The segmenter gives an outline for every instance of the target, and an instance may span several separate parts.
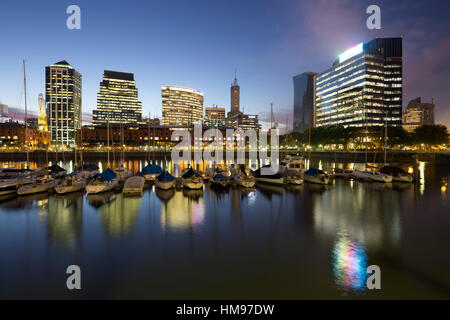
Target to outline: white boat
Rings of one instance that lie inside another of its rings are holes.
[[[176,182],[175,178],[167,172],[162,172],[155,181],[155,187],[162,190],[167,190],[171,189],[175,186],[175,182]]]
[[[212,186],[220,187],[221,188],[225,188],[230,186],[230,179],[227,177],[226,177],[220,173],[216,173],[218,174],[214,175],[210,181],[211,181]]]
[[[354,170],[352,173],[352,177],[356,179],[366,180],[370,180],[372,173],[370,171]]]
[[[23,185],[29,184],[33,182],[32,176],[30,170],[20,169],[14,169],[6,168],[0,170],[0,196],[17,193],[17,189]]]
[[[219,173],[223,175],[225,177],[230,177],[231,175],[230,171],[227,169],[223,169],[218,166],[215,166],[208,168],[205,170],[205,174],[210,178],[211,178],[217,174]]]
[[[18,187],[17,194],[20,195],[27,195],[44,192],[48,192],[52,190],[56,185],[58,181],[53,178],[48,176],[43,176],[45,177],[40,177],[36,178],[34,182],[30,184],[25,185],[19,188]]]
[[[182,185],[184,188],[193,189],[202,189],[203,187],[203,181],[198,175],[191,167],[190,170],[185,173],[182,177]]]
[[[317,184],[327,185],[330,181],[329,177],[324,171],[312,168],[311,168],[305,172],[303,178],[305,182]]]
[[[263,168],[257,169],[254,174],[254,176],[256,180],[256,182],[270,184],[279,185],[283,185],[284,183],[284,178],[281,174],[277,173],[275,174],[263,175],[261,174],[261,170]],[[264,166],[267,167],[269,166]]]
[[[123,187],[123,194],[126,195],[143,195],[143,190],[145,183],[145,178],[142,176],[136,175],[138,176],[129,177],[125,182],[125,183]]]
[[[84,189],[86,185],[86,179],[82,178],[83,177],[76,175],[72,175],[74,176],[66,176],[66,177],[61,184],[57,185],[55,188],[55,192],[59,194],[66,194],[80,191],[84,190]]]
[[[255,186],[256,180],[254,177],[242,174],[237,174],[233,177],[233,181],[238,185],[245,188],[251,188]]]
[[[116,175],[112,170],[108,169],[107,169],[102,173],[100,174],[92,180],[89,183],[86,187],[86,191],[90,194],[95,194],[104,192],[112,190],[117,186],[119,181],[118,180]]]
[[[280,162],[280,173],[291,172],[293,171],[297,173],[302,173],[304,170],[304,164],[303,157],[299,155],[286,155],[285,159],[284,160]]]

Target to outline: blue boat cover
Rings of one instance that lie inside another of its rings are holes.
[[[53,165],[49,167],[48,168],[49,171],[53,173],[57,173],[66,171],[66,170],[56,164]]]
[[[78,168],[81,170],[88,170],[95,171],[99,170],[99,167],[97,165],[93,164],[83,164]]]
[[[175,179],[175,177],[171,175],[171,174],[166,171],[162,173],[157,177],[158,182],[159,181],[174,181]]]
[[[78,172],[76,168],[74,169],[76,170],[71,173],[66,175],[69,177],[72,177],[76,175],[77,175]]]
[[[142,169],[142,173],[145,174],[159,174],[163,172],[162,168],[158,165],[154,164],[148,164],[147,166]]]
[[[108,168],[99,175],[102,180],[107,181],[114,180],[112,179],[116,178],[116,174],[110,169]]]
[[[316,168],[311,168],[304,173],[304,174],[308,175],[313,176],[320,174],[324,174],[325,173],[321,170],[315,169]]]
[[[226,177],[220,173],[216,174],[213,178],[214,179],[226,179]]]
[[[198,174],[191,168],[181,177],[184,179],[188,179],[192,177],[193,176],[198,176]]]

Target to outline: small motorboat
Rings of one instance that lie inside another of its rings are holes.
[[[18,187],[17,194],[20,195],[29,195],[39,193],[52,191],[58,182],[59,181],[49,176],[42,176],[44,177],[39,177],[35,179],[33,183],[25,185],[19,188]]]
[[[65,177],[62,183],[60,184],[55,187],[55,192],[59,194],[66,194],[80,191],[84,190],[84,189],[86,185],[86,179],[83,178],[75,172],[73,172]]]
[[[329,184],[330,180],[328,175],[323,171],[318,169],[312,168],[308,169],[310,170],[305,171],[303,178],[304,180],[305,181],[309,183],[320,184],[324,185]]]
[[[165,171],[159,175],[155,181],[155,187],[164,190],[168,190],[174,188],[176,180],[174,179],[176,178],[166,171]]]
[[[147,166],[142,169],[142,174],[144,175],[145,181],[153,181],[163,172],[162,168],[158,165],[154,164],[148,164]]]
[[[95,194],[104,192],[112,190],[118,185],[118,181],[117,176],[112,170],[108,168],[100,174],[94,177],[89,183],[86,187],[86,191],[90,194]]]
[[[278,185],[283,185],[284,183],[284,177],[279,173],[272,174],[266,175],[261,174],[261,169],[271,167],[268,165],[261,168],[260,168],[254,172],[254,176],[256,180],[256,182],[263,183]]]
[[[132,195],[142,196],[143,194],[143,189],[145,184],[145,180],[144,176],[140,175],[136,175],[136,176],[129,177],[125,182],[123,188],[123,193],[126,197],[127,195],[134,196]]]
[[[203,187],[203,181],[199,175],[191,168],[182,176],[182,184],[184,188],[193,189],[202,189]]]
[[[385,166],[380,169],[380,173],[386,174],[392,176],[392,180],[395,182],[403,182],[412,183],[414,180],[413,176],[402,169],[398,167],[390,166]]]
[[[230,180],[229,178],[224,176],[222,173],[219,172],[214,175],[210,181],[212,186],[223,188],[226,188],[230,186]]]

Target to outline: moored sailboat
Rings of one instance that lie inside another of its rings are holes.
[[[118,181],[117,176],[111,169],[107,169],[92,179],[90,183],[86,186],[86,189],[89,194],[95,194],[104,192],[112,190],[118,185]]]

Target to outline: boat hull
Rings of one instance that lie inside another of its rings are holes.
[[[202,189],[203,187],[203,182],[199,181],[200,182],[195,181],[183,180],[182,183],[183,187],[186,188],[195,190]]]
[[[284,184],[284,180],[281,176],[281,178],[271,178],[261,177],[257,177],[256,180],[256,182],[268,184],[278,185],[282,185]]]
[[[55,187],[55,192],[59,194],[65,194],[82,191],[85,187],[85,182],[80,182],[76,184],[71,186],[69,186],[59,185]]]
[[[86,186],[86,190],[88,193],[89,194],[96,194],[101,193],[112,190],[118,185],[118,181],[119,180],[115,179],[106,184],[95,185],[91,184],[90,184]]]
[[[305,175],[304,177],[304,181],[310,183],[316,184],[325,185],[329,184],[329,179],[328,177],[314,176],[309,175]]]
[[[155,187],[162,190],[167,190],[172,189],[175,185],[175,180],[171,181],[160,181],[156,180],[155,183]]]
[[[39,193],[48,192],[55,187],[55,182],[51,182],[40,185],[28,185],[20,187],[17,191],[18,196],[19,195],[29,195]]]

